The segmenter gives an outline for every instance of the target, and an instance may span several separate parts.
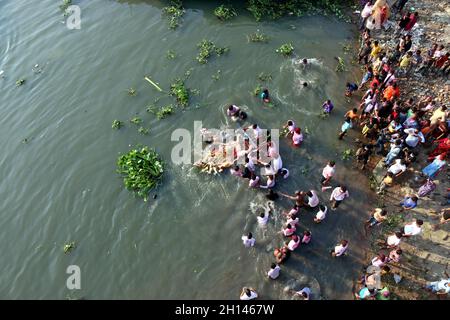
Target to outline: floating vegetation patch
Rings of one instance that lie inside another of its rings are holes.
[[[168,105],[161,108],[156,112],[156,116],[158,120],[164,119],[165,118],[174,113],[174,109],[173,105]]]
[[[195,68],[190,68],[185,72],[184,77],[185,75],[185,80],[189,78],[192,74],[192,72],[194,69]]]
[[[335,57],[335,58],[338,62],[338,64],[335,69],[336,72],[343,72],[347,70],[345,64],[344,60],[340,57]]]
[[[343,43],[342,46],[342,48],[345,54],[352,53],[353,49],[352,51],[352,44],[350,43]]]
[[[214,10],[214,15],[219,19],[223,21],[225,21],[237,16],[237,12],[235,10],[232,6],[227,6],[222,4]]]
[[[142,119],[139,117],[135,117],[131,119],[130,122],[136,125],[138,125],[142,123]]]
[[[272,75],[270,74],[266,74],[268,73],[261,72],[257,77],[259,81],[263,82],[267,82],[272,81]]]
[[[133,88],[129,88],[127,91],[127,94],[130,96],[135,96],[137,95],[137,91]]]
[[[216,81],[218,81],[220,78],[221,70],[217,70],[217,71],[216,73],[212,75],[212,79]]]
[[[198,89],[191,89],[189,90],[191,95],[199,96],[198,95],[200,94],[200,90]]]
[[[269,37],[265,34],[264,33],[257,30],[256,32],[251,34],[247,35],[247,38],[248,42],[257,42],[266,43],[269,41]]]
[[[292,43],[284,43],[280,48],[276,49],[276,52],[281,54],[286,57],[290,56],[292,55],[294,51],[294,47],[293,47]]]
[[[188,105],[189,101],[189,92],[185,85],[184,81],[183,80],[178,78],[171,84],[170,91],[170,95],[174,96],[176,98],[177,102],[181,107],[185,107]]]
[[[185,12],[185,11],[182,5],[182,1],[180,0],[172,0],[171,5],[163,8],[162,11],[168,18],[169,20],[169,28],[174,30],[175,29],[180,26],[182,18]]]
[[[138,130],[138,132],[144,135],[148,135],[149,133],[149,129],[142,127],[141,126]]]
[[[263,88],[259,83],[252,92],[252,95],[255,96],[259,96],[263,90]]]
[[[20,79],[16,81],[16,86],[18,87],[23,85],[26,81],[26,79]]]
[[[139,149],[132,149],[126,154],[119,156],[117,164],[118,167],[117,172],[123,177],[123,181],[126,189],[134,192],[139,196],[143,198],[147,202],[148,193],[161,182],[164,170],[164,164],[160,157],[156,152],[156,151],[147,147],[143,147]]]
[[[75,248],[75,242],[69,242],[71,243],[66,243],[63,248],[64,253],[66,254],[68,253]]]
[[[347,149],[342,152],[342,160],[347,160],[351,159],[354,155],[354,150],[352,149]]]
[[[177,56],[175,52],[171,50],[168,50],[166,54],[166,58],[169,60],[172,60],[176,58]]]
[[[72,0],[63,0],[63,2],[59,7],[61,10],[65,12],[72,3]]]
[[[354,4],[354,0],[301,0],[303,1],[293,0],[276,1],[268,0],[247,0],[247,8],[252,14],[257,21],[259,21],[264,18],[268,18],[274,20],[289,15],[294,15],[298,17],[312,14],[333,15],[348,22],[350,21],[350,18],[346,16],[343,12],[344,7],[347,7]]]
[[[117,129],[117,130],[121,128],[123,126],[123,122],[122,122],[118,120],[114,120],[112,123],[112,127],[113,129]]]
[[[220,56],[225,53],[229,51],[229,47],[218,47],[211,41],[204,39],[199,43],[197,45],[199,52],[196,58],[197,61],[202,64],[207,64],[208,60],[212,55],[214,53],[218,56]]]

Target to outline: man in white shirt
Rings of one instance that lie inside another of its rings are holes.
[[[301,241],[300,237],[296,236],[298,235],[293,235],[291,239],[288,244],[288,249],[291,251],[293,251],[300,245]]]
[[[257,292],[254,290],[256,289],[244,287],[242,291],[240,296],[240,300],[252,300],[257,298],[258,296]]]
[[[319,223],[323,220],[325,219],[327,211],[327,207],[323,205],[320,205],[319,208],[319,212],[317,212],[315,219],[314,217],[314,222]]]
[[[345,186],[339,186],[341,187],[336,187],[333,191],[330,197],[330,201],[332,201],[332,206],[331,208],[333,211],[336,210],[339,205],[345,198],[349,197],[349,193]]]
[[[401,159],[396,159],[394,164],[388,169],[388,172],[390,172],[396,176],[400,176],[402,173],[406,171],[406,165],[403,164]]]
[[[306,194],[308,198],[308,203],[309,207],[313,208],[317,207],[319,203],[319,199],[316,192],[313,190],[311,190],[306,193]]]
[[[290,224],[292,226],[296,227],[299,222],[299,218],[294,214],[289,214],[288,216],[287,223],[285,224]]]
[[[261,226],[266,226],[268,222],[269,218],[269,210],[265,210],[265,212],[261,212],[260,214],[261,215],[257,217],[258,224]]]
[[[328,184],[332,177],[334,176],[335,172],[335,162],[331,160],[323,170],[322,173],[322,177],[321,184],[324,185]]]
[[[334,250],[331,251],[331,255],[334,257],[338,257],[343,255],[346,251],[348,247],[348,241],[346,240],[342,240],[339,244],[335,246]]]
[[[418,129],[410,128],[408,129],[404,129],[404,132],[408,134],[409,135],[405,138],[405,142],[409,147],[414,148],[420,143],[424,143],[425,141],[425,139],[422,133]]]
[[[255,243],[255,239],[253,237],[252,233],[250,232],[249,231],[248,235],[243,235],[241,238],[243,241],[244,246],[248,248],[249,247],[253,247]]]
[[[277,264],[273,263],[272,262],[271,268],[268,272],[268,276],[269,278],[274,280],[278,278],[280,273],[280,268]]]
[[[400,243],[403,236],[401,232],[396,232],[396,233],[389,236],[388,237],[386,241],[381,241],[380,245],[383,247],[392,248],[393,248],[397,247]]]
[[[373,8],[373,6],[372,1],[368,1],[365,6],[361,12],[360,26],[360,30],[363,30],[366,22],[367,18],[371,16]]]
[[[403,229],[403,236],[405,237],[409,237],[411,236],[420,234],[422,230],[423,221],[419,219],[416,219],[415,221],[409,224],[406,224]]]

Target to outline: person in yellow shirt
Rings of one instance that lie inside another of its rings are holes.
[[[371,56],[371,61],[376,61],[376,59],[380,53],[382,49],[378,41],[374,41],[374,44],[372,46],[372,50],[370,54]]]
[[[411,69],[412,53],[411,51],[408,51],[406,54],[401,57],[399,64],[400,69],[399,71],[407,76],[408,76],[410,69]]]
[[[394,176],[392,172],[387,172],[387,173],[380,185],[377,192],[379,194],[383,192],[386,187],[391,187],[393,184],[393,176]]]
[[[410,51],[400,59],[400,63],[399,64],[400,68],[405,69],[409,66],[412,59],[412,52]]]

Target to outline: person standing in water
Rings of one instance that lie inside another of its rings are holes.
[[[332,178],[335,174],[335,161],[329,161],[327,165],[323,170],[322,173],[322,177],[321,182],[322,186],[326,186],[331,180]]]
[[[240,295],[240,300],[252,300],[257,298],[258,296],[256,290],[250,287],[244,287]]]
[[[264,103],[269,103],[270,101],[269,92],[267,88],[263,90],[260,96]]]
[[[349,197],[349,193],[346,187],[344,186],[339,186],[334,189],[330,197],[330,201],[332,201],[332,205],[331,210],[336,210],[339,205],[345,198]]]
[[[330,114],[334,107],[333,103],[332,105],[331,99],[330,101],[329,99],[325,101],[322,106],[323,110],[324,113],[326,114]]]
[[[301,129],[298,127],[294,129],[294,133],[292,137],[293,145],[293,146],[298,147],[300,147],[302,143],[304,138],[302,132],[301,134]]]

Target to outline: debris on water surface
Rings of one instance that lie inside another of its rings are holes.
[[[66,253],[66,254],[70,252],[71,250],[75,248],[75,242],[71,242],[64,245],[64,253]]]

